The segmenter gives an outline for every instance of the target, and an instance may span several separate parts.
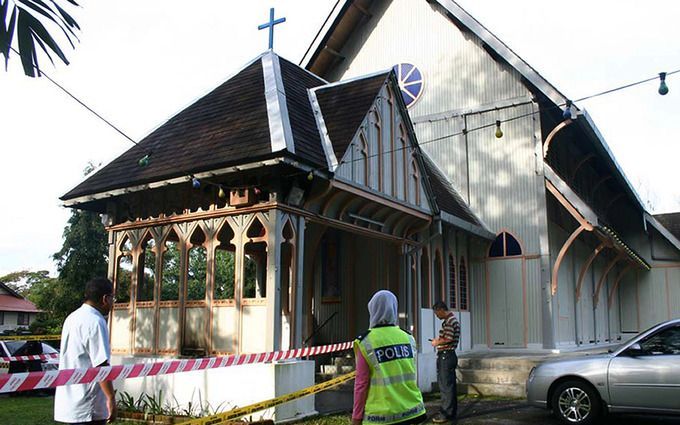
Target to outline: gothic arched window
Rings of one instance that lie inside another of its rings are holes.
[[[518,256],[522,255],[522,250],[521,245],[517,239],[513,235],[508,232],[501,232],[496,238],[489,248],[488,257],[499,257]]]
[[[467,267],[466,260],[464,256],[460,257],[459,272],[459,278],[458,282],[459,292],[459,304],[460,310],[468,310],[468,292]]]

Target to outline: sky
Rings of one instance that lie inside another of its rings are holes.
[[[75,50],[60,42],[71,63],[51,65],[44,57],[40,63],[46,73],[134,140],[139,140],[181,110],[214,88],[267,48],[268,32],[256,30],[258,25],[269,20],[269,7],[276,8],[276,17],[286,17],[286,22],[275,27],[274,51],[297,64],[337,0],[191,0],[81,0],[81,8],[69,8],[81,27]],[[83,180],[83,171],[90,163],[104,165],[131,147],[131,142],[86,110],[45,79],[31,79],[23,75],[17,56],[13,56],[6,71],[0,71],[0,215],[0,275],[24,269],[56,271],[51,256],[61,248],[63,230],[70,213],[57,199]],[[677,24],[680,3],[673,0],[573,0],[568,3],[540,0],[458,0],[459,4],[504,42],[565,95],[575,99],[655,76],[660,72],[680,69],[680,28]],[[680,153],[680,74],[668,76],[669,95],[658,96],[656,81],[577,104],[589,111],[626,175],[652,213],[680,211],[680,167],[676,166]]]

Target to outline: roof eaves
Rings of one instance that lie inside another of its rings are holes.
[[[203,179],[236,172],[267,166],[272,166],[284,162],[283,158],[277,157],[278,158],[265,159],[244,164],[240,164],[203,172],[198,172],[191,175],[183,175],[175,177],[132,186],[107,190],[100,192],[72,198],[61,197],[65,207],[73,207],[79,204],[123,195],[129,193],[158,188],[175,184],[187,183],[194,177],[198,179]]]
[[[283,150],[287,150],[292,153],[295,153],[295,146],[290,123],[286,99],[285,89],[281,73],[279,58],[271,49],[262,56],[263,75],[265,90],[265,95],[271,142],[271,148],[272,152],[277,152]]]
[[[467,221],[463,220],[456,216],[445,211],[440,211],[440,216],[442,220],[456,227],[488,240],[494,240],[497,236],[492,232],[482,223],[482,225],[475,225]]]
[[[643,203],[636,191],[633,187],[615,158],[604,138],[591,117],[585,109],[578,115],[582,115],[585,119],[584,125],[586,125],[588,129],[592,131],[595,138],[608,157],[624,184],[629,193],[638,204],[642,211],[646,213]]]
[[[645,220],[650,224],[663,236],[680,252],[680,241],[664,226],[653,216],[645,211],[644,216]]]
[[[349,0],[337,0],[333,8],[310,44],[299,63],[299,65],[306,69],[310,63],[318,54],[322,42],[327,39],[331,31],[336,25],[338,17],[344,14],[344,12],[348,9],[352,2]],[[343,3],[342,7],[339,3]]]
[[[11,295],[17,298],[25,299],[23,297],[13,289],[1,282],[0,283],[0,288],[1,288],[7,291]]]
[[[483,221],[473,207],[460,197],[459,192],[451,181],[434,160],[429,159],[429,163],[434,167],[434,172],[438,173],[447,185],[448,184],[453,192],[462,204],[463,208],[477,221],[478,225],[475,225],[466,221],[456,217],[459,220],[469,224],[469,225],[478,227],[482,233],[480,236],[492,239],[495,239],[496,234],[490,230],[489,226]],[[443,211],[441,212],[450,215],[450,214]],[[450,223],[455,225],[455,223]]]

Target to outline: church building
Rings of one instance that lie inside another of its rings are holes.
[[[445,300],[458,315],[463,329],[459,350],[532,349],[568,349],[612,343],[657,322],[680,315],[680,241],[647,212],[588,113],[572,103],[493,34],[451,0],[339,0],[298,66],[267,50],[218,87],[182,111],[61,198],[67,206],[102,213],[109,233],[109,274],[114,282],[117,301],[109,319],[112,352],[123,359],[250,353],[348,341],[368,326],[367,302],[377,289],[390,289],[398,296],[400,325],[415,335],[423,361],[418,361],[420,387],[427,390],[435,380],[434,355],[427,339],[435,335],[439,325],[430,308],[436,300]]]
[[[473,349],[516,348],[570,349],[620,341],[626,333],[635,333],[661,321],[680,316],[680,241],[649,213],[615,159],[590,115],[572,102],[484,26],[452,0],[339,0],[300,63],[321,78],[335,81],[394,66],[420,146],[495,235],[494,243],[473,245],[466,260],[444,253],[446,273],[420,282],[425,286],[444,280],[448,302],[462,314],[470,312]],[[431,255],[424,249],[418,255],[437,274]],[[434,299],[421,297],[420,306],[426,310]],[[465,285],[458,271],[467,266]]]

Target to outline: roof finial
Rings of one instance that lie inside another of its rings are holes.
[[[274,26],[281,23],[285,22],[287,18],[281,18],[274,20],[274,8],[270,8],[270,19],[268,23],[262,24],[258,26],[258,30],[269,28],[269,49],[273,49],[273,38]]]

